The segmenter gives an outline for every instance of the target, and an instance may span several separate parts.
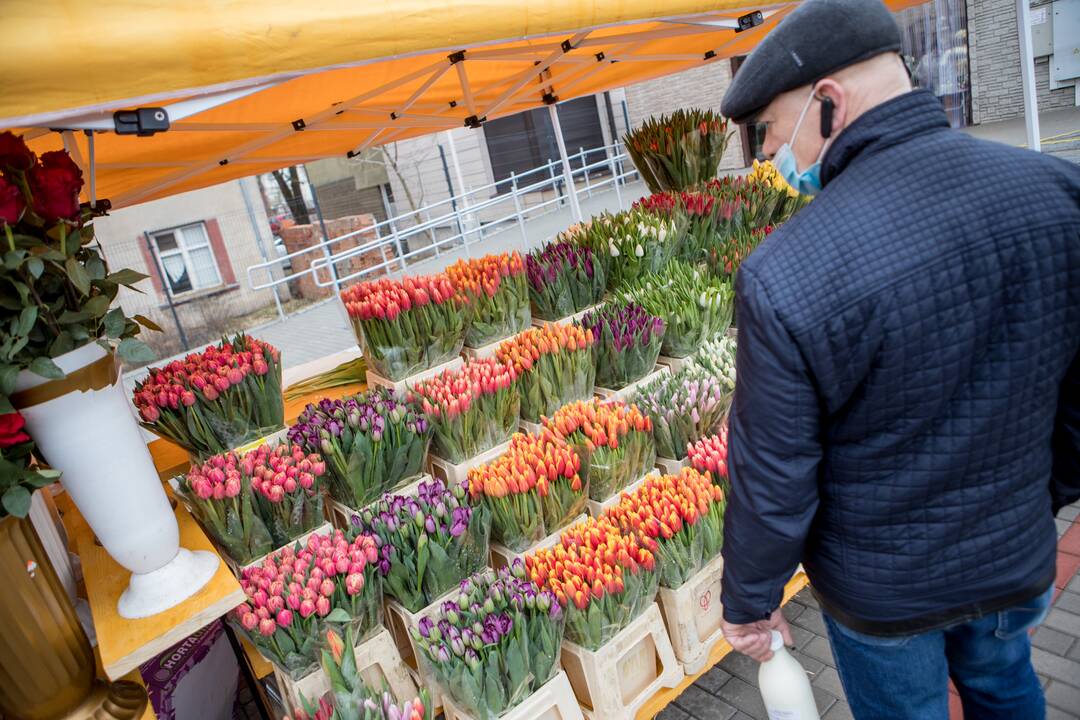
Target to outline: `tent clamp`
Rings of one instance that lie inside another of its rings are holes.
[[[394,120],[398,119],[399,115],[396,111],[392,111],[390,114],[390,120]]]
[[[464,121],[464,126],[474,129],[481,127],[484,121],[486,121],[486,117],[482,118],[479,118],[475,115],[471,115],[466,117]]]
[[[450,108],[454,108],[457,107],[457,102],[456,100],[452,100],[448,103]]]
[[[142,137],[151,136],[159,132],[167,131],[170,127],[168,112],[163,107],[148,107],[114,112],[113,115],[114,131],[119,135],[136,135]]]
[[[597,62],[602,62],[604,61],[606,57],[605,53],[601,51],[601,52],[596,53],[595,55]]]
[[[451,64],[456,64],[465,60],[465,50],[460,50],[462,51],[457,51],[448,55],[448,59]]]
[[[710,50],[706,52],[705,51],[703,59],[705,60],[709,60],[717,56],[715,50]]]
[[[305,122],[302,118],[300,119],[294,120],[291,124],[294,130],[298,132],[303,130],[307,127]]]
[[[541,97],[542,102],[546,105],[553,105],[559,102],[559,97],[552,92],[544,92]]]
[[[223,166],[228,165],[229,161],[227,158],[219,161],[219,166]]]
[[[561,46],[563,53],[568,53],[574,49],[574,46],[569,39],[562,41]]]
[[[755,11],[743,15],[738,18],[738,27],[733,30],[737,33],[744,31],[763,24],[764,18],[761,11]]]

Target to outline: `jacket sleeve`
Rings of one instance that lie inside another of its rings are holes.
[[[1080,499],[1080,354],[1078,354],[1067,371],[1061,386],[1052,442],[1053,462],[1051,485],[1052,510],[1054,515],[1063,507]]]
[[[736,359],[736,391],[730,423],[728,463],[732,489],[726,512],[723,544],[724,570],[722,601],[726,621],[741,624],[764,619],[781,604],[784,586],[801,559],[804,543],[818,506],[818,468],[822,454],[819,436],[820,415],[817,393],[802,354],[769,301],[767,290],[745,265],[739,269],[737,281],[738,344]]]

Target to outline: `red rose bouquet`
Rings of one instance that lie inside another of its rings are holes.
[[[25,431],[25,422],[21,414],[14,412],[0,415],[0,519],[9,514],[18,517],[25,517],[29,512],[32,492],[36,489],[47,486],[58,480],[60,476],[60,471],[36,467],[32,463],[32,453],[34,445],[30,437]]]

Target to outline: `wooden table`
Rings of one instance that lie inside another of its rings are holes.
[[[688,688],[733,650],[730,644],[722,638],[712,649],[704,668],[696,674],[685,677],[677,687],[668,689],[662,689],[643,705],[636,716],[636,720],[651,720]],[[809,584],[807,576],[801,571],[795,574],[785,587],[782,605],[786,603]]]

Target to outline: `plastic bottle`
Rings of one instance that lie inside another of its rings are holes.
[[[782,636],[778,631],[771,631],[771,648],[774,656],[769,660],[760,664],[758,678],[760,691],[770,720],[821,720],[805,669],[785,648]]]

